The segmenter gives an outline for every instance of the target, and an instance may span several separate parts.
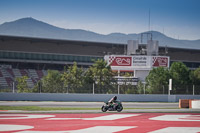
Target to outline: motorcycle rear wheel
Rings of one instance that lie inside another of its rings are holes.
[[[117,108],[117,112],[121,112],[123,110],[123,106],[121,106]]]

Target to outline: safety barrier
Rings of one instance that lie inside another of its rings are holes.
[[[196,109],[200,109],[200,100],[198,99],[179,99],[179,108],[189,108]]]
[[[200,109],[200,100],[191,100],[191,108],[196,109]]]
[[[178,102],[180,98],[181,99],[199,99],[200,101],[200,95],[155,95],[133,94],[90,94],[75,94],[57,93],[0,93],[0,101],[74,101],[93,102],[101,102],[109,100],[112,97],[116,95],[121,101],[128,102]]]

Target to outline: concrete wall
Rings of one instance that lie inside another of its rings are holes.
[[[191,108],[196,109],[200,109],[200,100],[192,100],[191,103],[192,108],[191,106]]]
[[[106,101],[108,100],[116,94],[69,94],[51,93],[0,93],[0,101],[86,101],[91,102],[102,101]],[[142,95],[130,94],[119,94],[121,95],[116,95],[121,101],[126,102],[178,102],[180,98],[181,99],[200,99],[200,95],[157,95],[146,95],[140,94]]]

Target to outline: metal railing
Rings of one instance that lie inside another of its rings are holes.
[[[126,85],[122,85],[114,84],[101,86],[96,84],[86,84],[80,87],[75,87],[71,86],[66,87],[62,86],[59,88],[52,88],[55,90],[49,92],[41,85],[39,86],[35,84],[36,85],[32,88],[27,88],[30,90],[27,92],[36,93],[77,93],[96,94],[166,94],[164,95],[169,94],[169,87],[167,86],[162,86],[155,88],[151,88],[150,86],[142,85],[132,85],[130,84]],[[200,95],[200,85],[173,85],[172,89],[170,92],[171,95]],[[6,92],[17,93],[18,91],[17,87],[15,86],[8,87],[2,86],[0,84],[0,92]]]

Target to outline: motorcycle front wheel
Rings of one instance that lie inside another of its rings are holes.
[[[103,111],[101,112],[106,112],[107,110],[106,106],[102,106],[101,110]]]

